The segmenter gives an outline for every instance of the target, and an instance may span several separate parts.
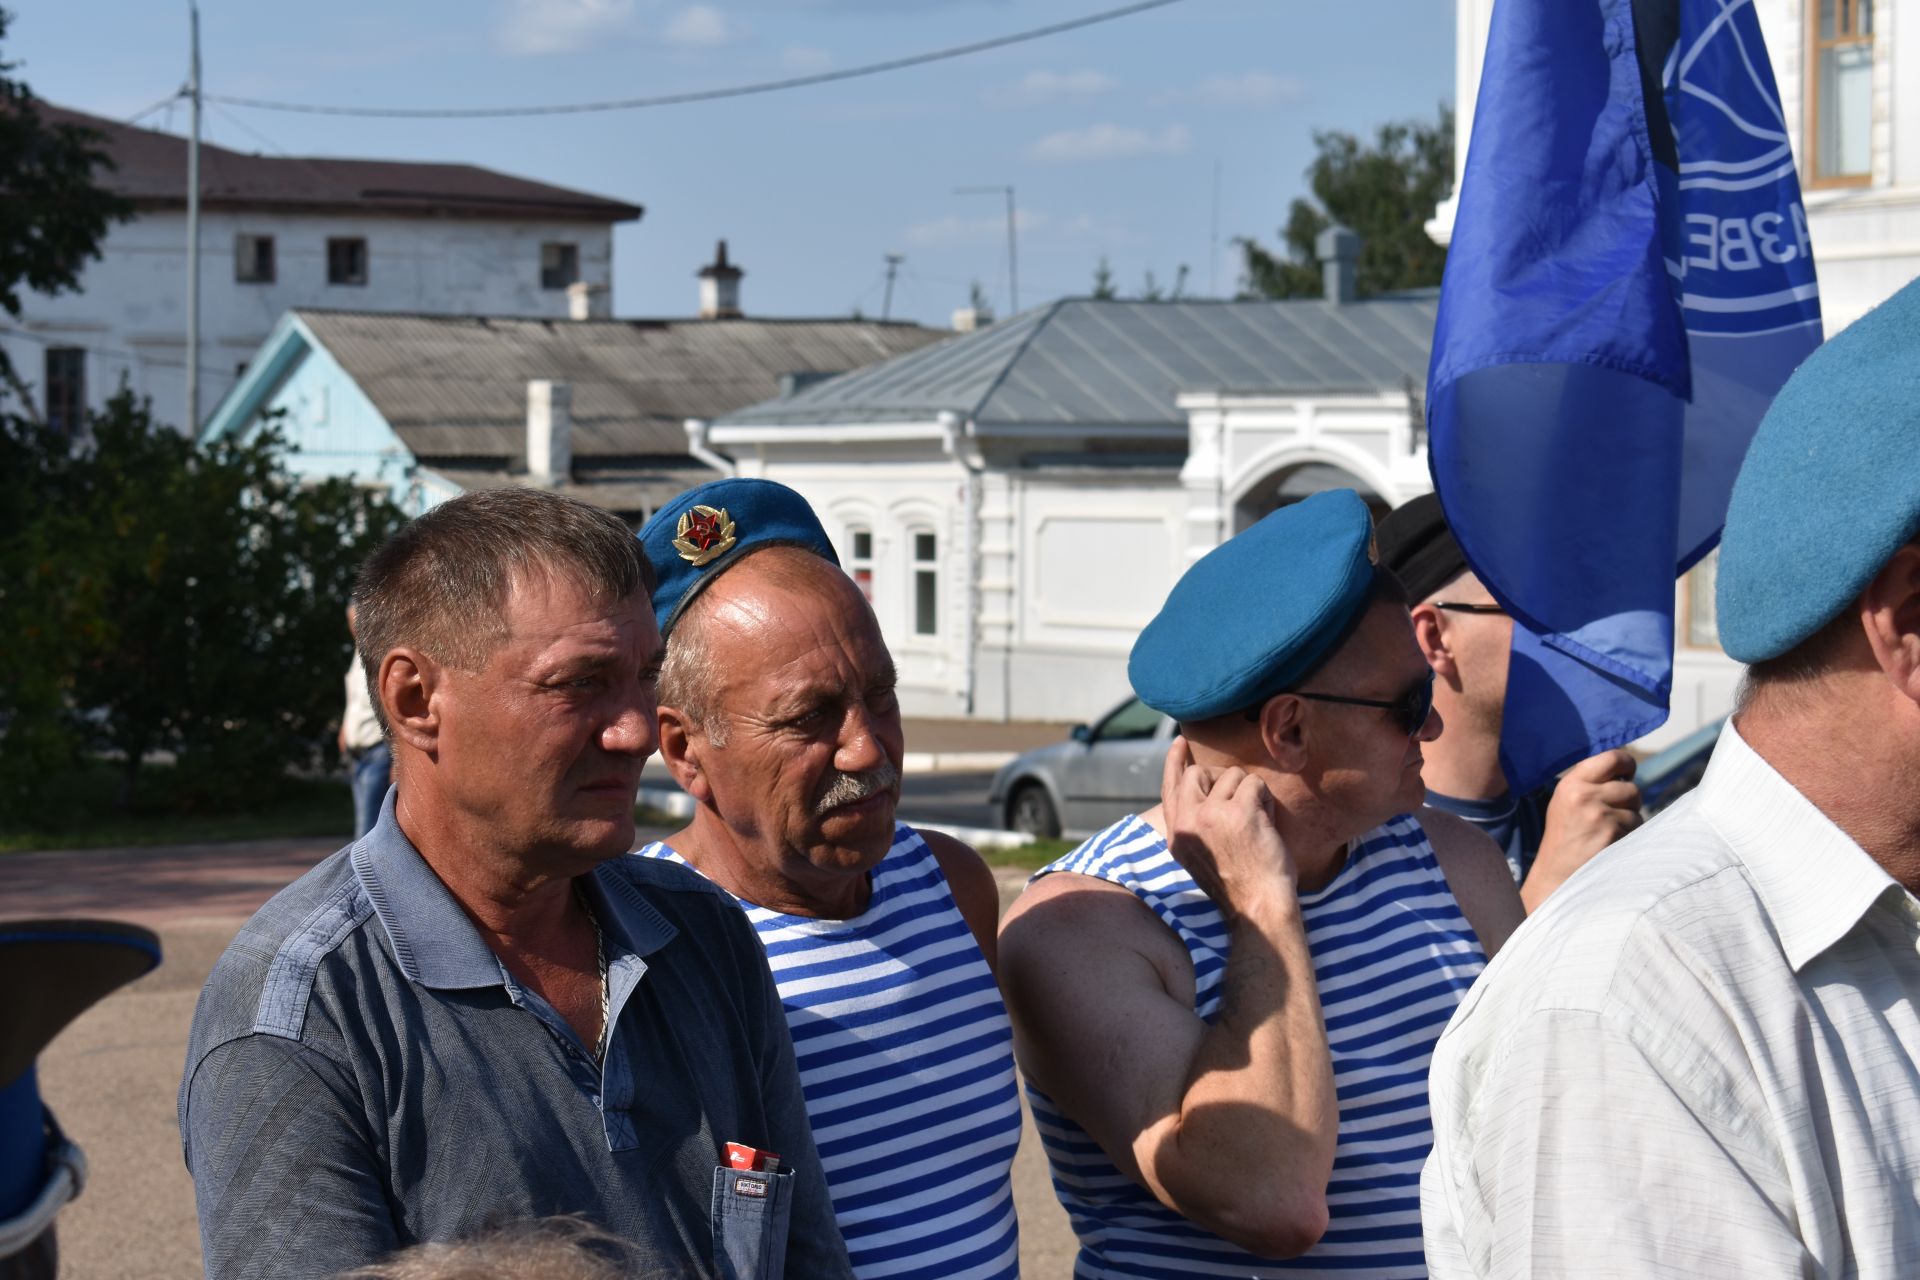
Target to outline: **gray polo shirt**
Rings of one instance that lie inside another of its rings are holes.
[[[795,1176],[781,1199],[791,1210],[785,1273],[798,1279],[850,1274],[808,1124],[785,1019],[758,940],[735,904],[694,872],[669,863],[621,856],[586,876],[587,895],[606,937],[612,1031],[603,1067],[550,1005],[513,979],[396,824],[391,792],[376,828],[275,895],[242,929],[212,972],[195,1012],[179,1103],[180,1129],[195,1188],[208,1277],[324,1277],[420,1241],[457,1239],[510,1220],[577,1212],[637,1244],[662,1275],[719,1275],[714,1237],[724,1143],[733,1140],[778,1152]]]

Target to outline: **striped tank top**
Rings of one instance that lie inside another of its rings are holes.
[[[767,953],[795,1046],[803,1093],[838,1223],[858,1280],[1011,1280],[1019,1274],[1017,1228],[1010,1176],[1022,1125],[1008,1021],[997,985],[930,848],[912,828],[897,823],[893,845],[871,875],[871,900],[863,915],[845,922],[783,914],[740,900]],[[686,862],[664,842],[639,849],[639,855]]]
[[[1328,1191],[1329,1225],[1319,1245],[1297,1259],[1263,1260],[1184,1220],[1116,1168],[1092,1139],[1031,1084],[1027,1092],[1059,1197],[1079,1238],[1076,1278],[1225,1276],[1418,1278],[1426,1276],[1419,1216],[1419,1179],[1431,1142],[1426,1080],[1431,1052],[1443,1028],[1486,962],[1477,937],[1460,912],[1421,826],[1404,814],[1359,838],[1335,879],[1320,891],[1300,896],[1332,1057],[1339,1118],[1337,1146]],[[1152,828],[1136,817],[1127,817],[1037,873],[1073,872],[1113,882],[1134,892],[1186,945],[1196,972],[1196,1013],[1210,1024],[1218,1014],[1229,939],[1220,914]]]

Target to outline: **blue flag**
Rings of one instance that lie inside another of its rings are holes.
[[[1822,338],[1814,269],[1784,115],[1753,7],[1747,0],[1500,0],[1496,3],[1437,320],[1428,387],[1431,471],[1445,514],[1474,571],[1515,620],[1501,752],[1510,787],[1524,793],[1585,756],[1637,739],[1666,720],[1672,682],[1674,579],[1716,545],[1738,463],[1775,390]]]

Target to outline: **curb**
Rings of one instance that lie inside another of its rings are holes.
[[[976,848],[1006,849],[1023,847],[1032,843],[1035,837],[1025,833],[1005,830],[932,823],[914,823],[914,829],[939,831]],[[690,819],[696,806],[690,796],[676,789],[642,787],[636,794],[636,804],[656,809],[677,819]]]
[[[1020,754],[1012,751],[954,751],[950,752],[906,752],[902,759],[902,772],[963,772],[996,770]]]

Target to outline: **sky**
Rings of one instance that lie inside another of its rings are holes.
[[[1187,294],[1231,296],[1240,278],[1235,236],[1275,243],[1290,200],[1303,193],[1316,128],[1368,134],[1391,119],[1432,119],[1453,89],[1454,6],[1443,0],[1184,0],[1172,6],[1001,50],[854,80],[734,100],[633,111],[497,120],[373,120],[209,106],[202,136],[236,150],[471,163],[641,204],[646,216],[615,231],[614,313],[622,316],[685,316],[697,307],[696,271],[726,237],[748,315],[881,315],[886,253],[901,254],[891,315],[944,326],[977,282],[998,314],[1010,312],[1005,196],[955,193],[962,186],[1015,187],[1020,308],[1087,292],[1103,255],[1122,294],[1141,291],[1149,274],[1169,289],[1185,265]],[[1113,7],[1117,0],[347,0],[299,6],[271,0],[202,0],[202,53],[206,92],[317,103],[419,107],[539,105],[697,90],[843,68],[1004,35]],[[186,80],[187,0],[3,0],[15,16],[1,51],[41,99],[121,119],[165,98]],[[171,109],[171,128],[186,129],[185,105]]]

